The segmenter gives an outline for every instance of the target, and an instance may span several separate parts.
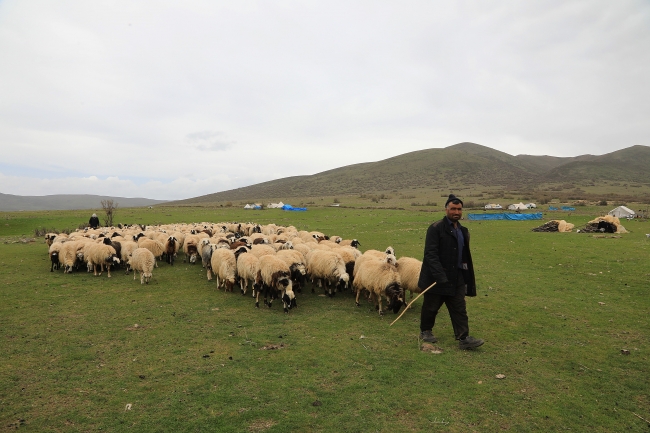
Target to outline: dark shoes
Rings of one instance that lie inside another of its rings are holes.
[[[428,343],[436,343],[438,340],[432,333],[430,330],[428,331],[422,331],[420,334],[420,339]]]
[[[484,344],[484,340],[475,338],[471,336],[468,336],[464,339],[459,340],[459,347],[461,350],[465,350],[475,348],[480,346]]]

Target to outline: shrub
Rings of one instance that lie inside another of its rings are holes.
[[[598,203],[599,206],[607,206],[608,202],[605,200],[600,200]]]

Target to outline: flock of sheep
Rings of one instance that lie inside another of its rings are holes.
[[[314,286],[322,287],[331,298],[338,291],[350,289],[356,293],[356,305],[360,306],[359,299],[363,292],[374,303],[380,315],[384,312],[382,300],[386,300],[387,308],[397,313],[405,302],[405,291],[421,292],[417,285],[422,261],[408,257],[397,259],[391,246],[384,251],[368,250],[363,253],[358,249],[359,243],[356,239],[348,240],[314,231],[309,232],[273,224],[263,225],[251,223],[198,223],[145,226],[140,225],[78,230],[68,235],[52,233],[46,234],[45,240],[49,248],[51,272],[62,268],[65,274],[81,268],[100,276],[105,266],[109,277],[111,268],[124,266],[127,272],[140,273],[141,284],[149,282],[160,259],[173,266],[175,258],[182,252],[185,261],[193,264],[201,262],[208,280],[216,279],[217,287],[232,292],[235,285],[239,285],[242,294],[246,294],[250,285],[257,308],[262,293],[265,305],[271,306],[274,299],[281,298],[286,313],[296,305],[296,296],[309,281],[314,293]]]

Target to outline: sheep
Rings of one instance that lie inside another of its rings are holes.
[[[218,248],[215,244],[208,244],[202,246],[201,254],[203,265],[207,272],[207,279],[210,280],[212,279],[212,270],[211,261],[213,252]]]
[[[119,264],[120,260],[116,255],[116,251],[112,246],[101,243],[87,243],[82,250],[89,269],[92,267],[95,276],[97,276],[97,266],[106,264],[107,268],[108,276],[110,279],[110,268],[112,264]],[[102,271],[100,267],[99,275],[101,275]]]
[[[60,267],[59,256],[62,248],[64,244],[62,243],[52,243],[49,248],[49,256],[51,264],[50,272],[53,272],[54,269],[58,270]]]
[[[146,238],[141,238],[138,242],[138,246],[141,247],[146,248],[153,253],[154,256],[157,260],[160,259],[165,250],[165,246],[159,241],[153,240]],[[155,267],[158,267],[156,260]]]
[[[300,243],[296,244],[294,240],[294,248],[292,248],[296,251],[298,251],[301,253],[305,256],[313,249],[309,247],[311,246],[309,245],[304,243]],[[315,244],[310,244],[313,245],[317,245]],[[296,238],[299,239],[301,238]]]
[[[346,271],[350,277],[350,284],[353,281],[354,269],[356,261],[362,255],[360,251],[352,247],[348,246],[342,247],[337,247],[331,250],[341,255],[341,256],[345,264]]]
[[[125,274],[128,274],[131,268],[130,263],[131,258],[131,254],[134,250],[138,248],[138,244],[133,241],[122,241],[121,244],[121,258],[122,262],[126,265],[126,270]]]
[[[261,275],[259,275],[259,258],[253,254],[247,253],[242,253],[237,258],[237,273],[240,279],[240,286],[242,295],[246,294],[249,280],[251,283],[253,297],[255,297],[256,292],[259,292],[262,286]]]
[[[52,245],[54,240],[57,236],[57,234],[55,233],[47,233],[45,236],[45,243],[47,244],[48,248]]]
[[[294,293],[292,289],[289,266],[281,259],[273,255],[267,255],[260,258],[259,264],[260,268],[259,273],[262,279],[264,294],[264,303],[271,309],[273,298],[279,294],[283,302],[284,312],[287,313],[289,309],[297,306]],[[256,307],[259,307],[259,290],[256,299]],[[270,294],[268,303],[267,296],[271,291],[275,292]]]
[[[105,245],[109,245],[113,247],[115,249],[117,257],[121,257],[121,243],[118,241],[113,240],[112,238],[104,237],[102,240]]]
[[[358,246],[361,245],[359,241],[357,239],[354,239],[350,240],[341,240],[339,243],[340,246],[350,246],[358,249]]]
[[[211,259],[211,269],[215,274],[217,282],[217,288],[223,286],[225,291],[233,292],[233,287],[235,283],[237,267],[235,254],[232,250],[224,248],[218,248],[213,251]]]
[[[302,253],[292,250],[281,250],[277,252],[276,256],[284,261],[289,266],[291,274],[292,284],[296,292],[301,293],[302,288],[305,284],[306,267],[305,266],[305,259]]]
[[[374,298],[376,308],[379,312],[379,315],[383,315],[382,302],[382,295],[388,300],[388,309],[392,309],[396,314],[404,303],[404,293],[401,284],[400,276],[395,266],[385,260],[366,260],[361,263],[354,279],[353,287],[356,292],[356,305],[360,307],[359,300],[359,296],[363,290],[367,290],[370,294],[370,298]]]
[[[78,249],[84,245],[82,241],[70,241],[63,243],[59,255],[59,260],[60,264],[64,266],[64,273],[71,273],[73,268],[76,267],[78,261],[78,257],[77,255]]]
[[[140,271],[140,276],[141,284],[148,284],[152,276],[153,269],[156,262],[156,260],[152,252],[145,248],[140,247],[135,249],[130,255],[129,261],[130,265],[133,270],[134,280],[136,279],[136,271]]]
[[[189,263],[195,264],[197,259],[200,255],[198,248],[199,243],[200,239],[197,235],[193,234],[185,236],[185,241],[183,246],[183,250],[187,258],[183,261],[189,261]]]
[[[174,260],[176,256],[179,247],[177,239],[173,236],[168,236],[165,241],[163,245],[164,249],[164,254],[166,255],[168,263],[173,266]]]
[[[251,253],[255,255],[259,258],[260,258],[265,255],[275,255],[276,253],[275,249],[272,246],[268,245],[263,245],[259,244],[261,245],[253,245],[251,249]]]
[[[422,290],[417,286],[422,265],[422,261],[409,257],[401,257],[397,262],[397,268],[401,281],[401,285],[405,293],[408,289],[410,293],[410,299],[412,299],[414,293],[420,293]]]
[[[307,256],[307,271],[311,278],[324,281],[324,288],[331,298],[336,294],[332,289],[332,285],[338,285],[339,289],[347,287],[349,280],[349,276],[346,271],[345,264],[341,256],[333,251],[313,250]],[[312,292],[314,291],[312,286]]]

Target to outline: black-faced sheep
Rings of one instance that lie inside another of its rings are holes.
[[[134,281],[136,277],[136,271],[140,272],[140,276],[141,284],[146,283],[147,285],[152,277],[153,270],[156,260],[152,252],[145,248],[136,248],[131,254],[129,262],[132,269],[133,269]]]
[[[187,262],[194,264],[200,256],[200,253],[198,249],[200,238],[196,235],[192,234],[186,236],[183,248],[186,258]]]
[[[291,274],[292,284],[293,290],[301,294],[302,288],[305,285],[306,273],[305,259],[302,253],[292,250],[281,250],[277,252],[276,256],[284,261],[289,266]]]
[[[279,295],[282,299],[285,313],[291,308],[296,306],[295,295],[292,289],[291,279],[289,266],[281,259],[274,255],[266,255],[260,258],[260,275],[263,283],[264,299],[265,304],[270,308],[274,297]],[[256,307],[259,307],[259,291],[256,298]],[[267,295],[269,299],[267,303]]]
[[[165,239],[164,246],[164,253],[163,253],[166,257],[168,263],[173,266],[174,260],[176,256],[178,250],[179,244],[177,239],[173,236],[169,236]]]

